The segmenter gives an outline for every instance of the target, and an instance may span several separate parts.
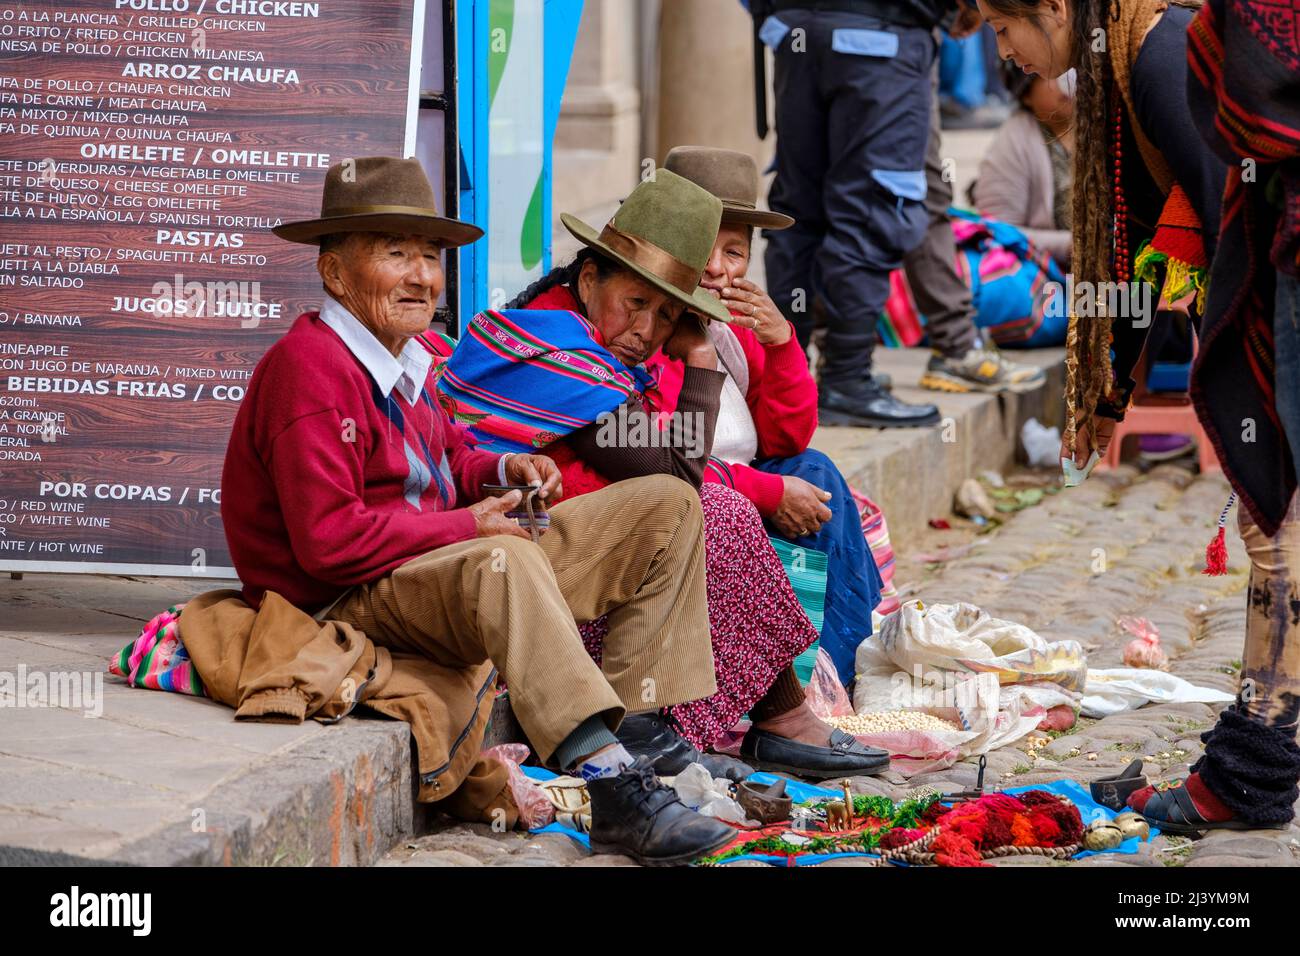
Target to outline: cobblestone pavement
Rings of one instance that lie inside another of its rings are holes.
[[[1145,616],[1157,625],[1174,673],[1193,682],[1231,692],[1236,690],[1244,630],[1245,554],[1230,522],[1228,576],[1202,576],[1204,552],[1229,489],[1220,477],[1195,478],[1177,466],[1162,466],[1143,476],[1128,468],[1095,475],[1081,486],[1044,499],[1042,504],[1019,513],[926,579],[914,595],[929,602],[971,601],[995,616],[1025,623],[1049,640],[1075,639],[1083,643],[1093,667],[1120,667],[1126,636],[1115,623],[1122,614]],[[1214,723],[1216,708],[1202,704],[1156,705],[1098,720],[1081,719],[1073,731],[1057,736],[1039,734],[988,755],[986,787],[1035,784],[1068,777],[1084,783],[1117,771],[1140,754],[1153,781],[1181,776],[1203,751],[1198,735]],[[488,826],[451,824],[392,850],[380,865],[605,866],[635,865],[624,856],[593,856],[561,834],[493,833]],[[1026,856],[996,862],[1001,866],[1293,866],[1300,863],[1300,826],[1284,831],[1218,832],[1195,841],[1162,836],[1143,845],[1138,855],[1107,854],[1067,863]],[[975,785],[976,767],[971,760],[937,773],[906,779],[895,773],[853,779],[856,791],[899,798],[921,783],[952,791]],[[860,857],[823,862],[824,866],[864,865]]]

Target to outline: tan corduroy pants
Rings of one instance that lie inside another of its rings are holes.
[[[508,685],[513,711],[542,761],[549,762],[557,746],[586,718],[599,713],[613,731],[626,712],[651,710],[711,695],[716,691],[705,588],[703,521],[697,491],[675,477],[653,476],[616,483],[602,490],[564,501],[550,509],[550,527],[538,544],[508,535],[482,538],[440,548],[405,563],[390,574],[349,594],[328,616],[356,625],[377,645],[428,656],[444,666],[472,666],[490,658]],[[610,630],[603,649],[603,672],[585,650],[575,624],[608,614]]]

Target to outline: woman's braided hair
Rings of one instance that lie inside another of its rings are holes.
[[[598,279],[602,281],[619,271],[621,267],[608,257],[589,247],[582,247],[571,262],[566,265],[554,268],[548,273],[532,283],[504,306],[505,309],[523,309],[533,300],[556,286],[568,286],[579,305],[579,311],[585,316],[586,308],[578,293],[578,278],[585,263],[590,260],[596,264]]]
[[[1077,281],[1097,284],[1110,281],[1114,237],[1108,123],[1112,113],[1113,84],[1110,62],[1104,43],[1096,44],[1094,38],[1103,37],[1112,15],[1113,0],[1070,0],[1072,48],[1068,65],[1076,69],[1076,100],[1074,116],[1072,267]],[[1085,322],[1071,315],[1067,344],[1066,379],[1067,430],[1064,437],[1067,447],[1073,447],[1075,430],[1090,420],[1100,398],[1107,392],[1111,378],[1110,348],[1111,321],[1102,308],[1097,316]],[[985,0],[989,8],[1002,15],[1036,22],[1040,14],[1041,0]]]

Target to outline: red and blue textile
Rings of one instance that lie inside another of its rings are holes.
[[[439,391],[455,403],[457,420],[466,425],[481,449],[496,452],[532,452],[549,445],[619,407],[636,392],[644,394],[655,387],[654,377],[643,368],[628,369],[604,347],[596,327],[577,313],[566,311],[507,310],[482,312],[475,317],[440,370]]]
[[[1064,276],[1052,256],[1034,245],[1019,227],[950,206],[949,213],[957,251],[956,270],[970,288],[977,327],[986,329],[999,346],[1021,349],[1063,345],[1069,320],[1064,305]],[[919,345],[924,336],[925,317],[918,312],[902,269],[891,274],[891,291],[880,327],[881,340],[891,347]]]

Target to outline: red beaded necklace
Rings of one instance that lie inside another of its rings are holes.
[[[1113,158],[1113,229],[1114,239],[1113,276],[1116,281],[1127,282],[1131,276],[1131,263],[1128,238],[1128,208],[1124,195],[1122,173],[1122,149],[1124,110],[1122,98],[1116,97],[1114,113]]]

